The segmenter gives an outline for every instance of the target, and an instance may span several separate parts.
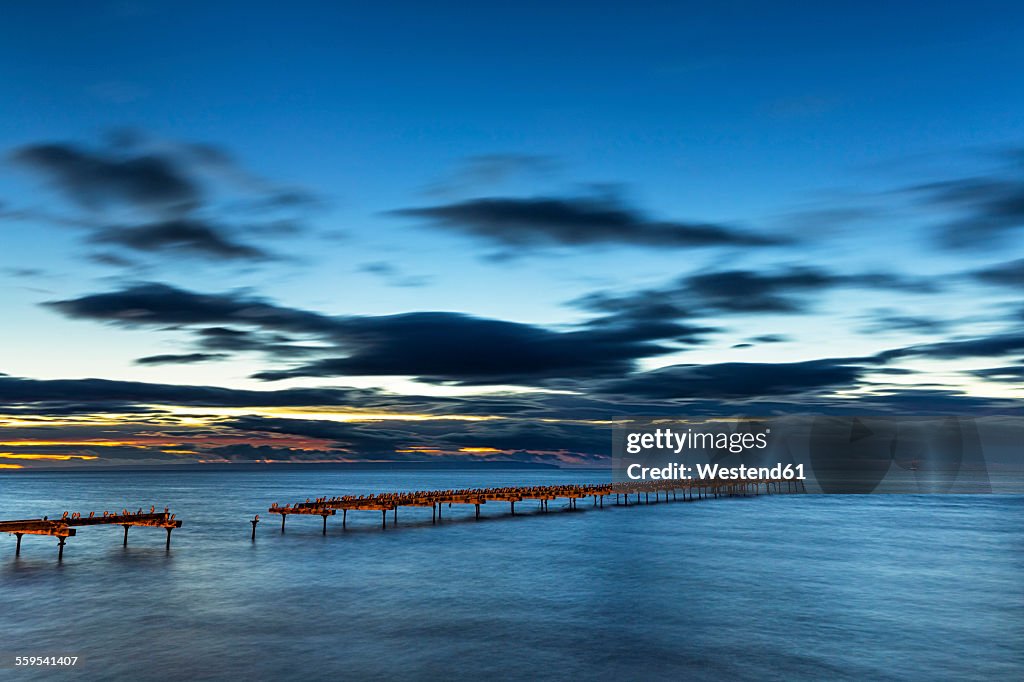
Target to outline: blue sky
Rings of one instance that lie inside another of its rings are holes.
[[[0,99],[0,273],[6,403],[18,414],[38,413],[38,425],[9,417],[10,441],[35,442],[42,424],[78,433],[40,454],[96,453],[89,419],[151,433],[155,413],[188,422],[187,410],[217,408],[216,425],[228,439],[309,438],[307,424],[371,402],[405,427],[424,414],[439,422],[485,411],[470,396],[501,397],[492,415],[502,434],[477,426],[481,448],[511,433],[535,435],[539,418],[578,422],[602,414],[753,410],[1006,411],[1021,398],[1024,188],[1021,121],[1024,11],[1015,3],[632,3],[512,3],[473,8],[445,3],[217,3],[100,2],[27,5],[8,9],[0,34],[4,86]],[[227,421],[254,417],[235,401],[146,399],[158,385],[268,391],[364,388],[369,394],[295,397],[286,424]],[[303,451],[327,459],[393,455],[422,441],[445,456],[460,451],[440,433],[409,430],[371,447],[348,432],[328,434]],[[600,457],[595,426],[585,436],[559,431],[492,448],[502,457]],[[94,379],[134,383],[115,407],[97,397]],[[742,390],[701,388],[706,377],[751,377]],[[252,452],[210,454],[208,442],[169,455],[252,459]],[[245,348],[210,341],[217,334],[248,334]],[[197,295],[217,297],[218,311],[196,315]],[[74,379],[63,402],[41,389]],[[247,312],[262,305],[273,324],[255,323]],[[142,447],[116,455],[120,461],[148,459]],[[267,459],[297,457],[285,443]],[[339,422],[367,435],[371,422]]]

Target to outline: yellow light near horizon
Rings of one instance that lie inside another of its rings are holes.
[[[63,455],[41,454],[20,454],[5,452],[0,453],[0,459],[14,459],[37,460],[67,461],[76,459],[81,460],[93,460],[98,459],[98,456],[80,455]]]
[[[498,449],[489,447],[464,447],[459,449],[459,452],[470,453],[498,453],[503,451]]]
[[[106,447],[140,447],[137,443],[118,441],[81,440],[69,441],[22,440],[21,440],[17,441],[0,441],[0,446],[31,446],[35,447],[54,446],[68,447],[75,446]]]
[[[61,417],[42,415],[32,417],[0,415],[0,426],[9,427],[38,427],[42,425],[47,427],[60,426],[116,426],[126,423],[137,422],[141,419],[139,414],[106,413],[105,414],[87,415],[76,417]]]
[[[0,463],[0,469],[20,469],[24,468],[23,465],[17,464],[8,464]]]

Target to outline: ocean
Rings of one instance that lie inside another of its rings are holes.
[[[1024,680],[1024,495],[779,495],[595,508],[585,499],[571,512],[561,500],[546,514],[524,501],[512,518],[505,503],[487,503],[477,521],[472,506],[445,508],[443,522],[432,526],[430,509],[401,509],[397,526],[381,531],[379,512],[349,512],[347,530],[332,516],[325,538],[320,517],[289,517],[285,534],[266,507],[316,496],[398,490],[604,481],[607,472],[554,470],[164,471],[23,473],[0,476],[0,520],[167,505],[184,521],[167,552],[161,529],[133,528],[124,549],[121,527],[85,527],[69,540],[59,565],[55,538],[26,535],[17,559],[14,536],[0,536],[0,679],[175,680],[550,679],[825,680]],[[74,668],[15,667],[14,656],[79,656]],[[258,512],[263,520],[252,543],[249,520]]]

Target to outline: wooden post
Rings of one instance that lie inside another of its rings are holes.
[[[346,529],[347,519],[347,509],[343,509],[343,530]]]
[[[382,509],[382,529],[386,529],[386,509]]]
[[[323,527],[322,534],[325,535],[327,534],[327,522],[328,514],[324,513],[326,514],[322,514],[323,522]]]
[[[165,551],[169,551],[171,547],[171,535],[173,528],[168,526],[166,529],[167,535],[166,540]]]
[[[480,505],[478,502],[475,506],[475,518],[479,520],[480,514]]]
[[[256,536],[256,527],[259,522],[259,517],[257,514],[254,519],[249,522],[252,524],[252,529],[251,540],[255,542]]]
[[[282,516],[281,529],[281,533],[285,533],[285,526],[286,514],[282,513],[281,518]]]
[[[511,515],[514,516],[515,514],[515,502],[513,499],[511,502],[510,500],[511,511]]]
[[[66,537],[59,537],[59,542],[58,561],[62,561],[64,546],[66,542]]]
[[[437,516],[437,506],[436,504],[432,504],[432,524],[436,524]]]
[[[128,543],[128,532],[130,527],[127,523],[122,527],[124,528],[123,545],[125,547],[127,547]]]
[[[397,512],[398,506],[396,505],[393,511],[393,524],[397,526]]]
[[[22,536],[23,534],[19,533],[15,533],[16,539],[16,557],[20,555]]]

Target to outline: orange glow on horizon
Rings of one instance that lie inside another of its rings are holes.
[[[20,469],[24,468],[23,465],[15,464],[8,464],[0,463],[0,469]]]
[[[0,452],[0,459],[14,459],[37,460],[46,460],[67,461],[76,459],[83,460],[93,460],[98,459],[98,456],[88,455],[69,455],[47,454],[19,454],[7,452]]]
[[[107,447],[133,447],[137,445],[133,442],[121,441],[108,441],[104,440],[82,439],[84,440],[60,441],[36,440],[0,441],[0,446],[38,446],[42,447],[55,446],[84,446]]]

